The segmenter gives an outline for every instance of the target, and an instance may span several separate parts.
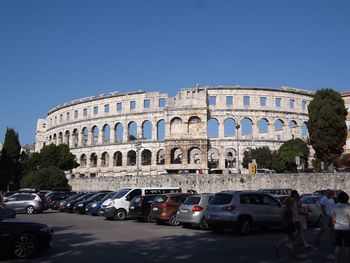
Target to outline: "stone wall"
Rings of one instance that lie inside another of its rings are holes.
[[[208,192],[213,193],[225,190],[255,190],[265,188],[290,188],[298,190],[301,193],[310,193],[322,189],[342,189],[350,194],[350,173],[323,173],[319,174],[313,173],[308,174],[264,174],[248,175],[244,174],[240,175],[236,174],[228,175],[199,174],[181,175],[135,176],[110,177],[84,178],[69,179],[69,183],[74,190],[117,190],[124,187],[167,187],[171,186],[176,187],[181,187],[184,192],[190,189],[195,190],[200,193]]]

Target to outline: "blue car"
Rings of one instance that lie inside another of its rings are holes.
[[[86,206],[85,211],[86,214],[90,214],[94,216],[98,215],[101,207],[102,203],[108,199],[113,198],[113,196],[118,192],[112,192],[108,194],[101,200],[96,202],[90,203]]]

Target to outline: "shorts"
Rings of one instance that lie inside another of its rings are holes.
[[[345,247],[350,247],[350,230],[335,230],[335,245],[338,246],[342,246],[344,244]]]
[[[329,216],[322,215],[320,218],[320,226],[322,229],[331,228],[332,228],[333,224],[331,217]]]

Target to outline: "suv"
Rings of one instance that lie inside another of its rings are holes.
[[[151,210],[150,217],[154,218],[158,225],[165,222],[168,222],[170,226],[175,226],[180,224],[180,223],[177,218],[177,213],[178,209],[180,206],[190,194],[191,193],[178,193],[176,194],[166,194],[158,195],[155,199],[151,206]]]
[[[13,195],[12,195],[5,200],[5,204],[6,208],[14,209],[17,212],[25,212],[28,214],[32,214],[36,212],[39,213],[43,212],[44,209],[42,200],[38,194],[30,193],[18,193]]]
[[[257,191],[227,191],[216,193],[210,201],[207,210],[206,218],[209,226],[215,231],[221,231],[226,228],[236,228],[240,234],[246,235],[251,233],[253,227],[280,226],[281,224],[282,210],[283,209],[281,203],[275,199],[272,195]]]

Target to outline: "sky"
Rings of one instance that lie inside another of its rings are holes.
[[[0,144],[4,139],[7,127],[15,129],[22,145],[34,143],[37,119],[46,117],[48,111],[57,105],[77,99],[114,91],[127,92],[140,90],[166,92],[172,97],[182,88],[195,87],[197,83],[201,86],[252,86],[276,88],[286,86],[315,91],[324,88],[331,88],[341,92],[350,90],[350,0],[284,0],[137,0],[31,0],[0,0]]]

